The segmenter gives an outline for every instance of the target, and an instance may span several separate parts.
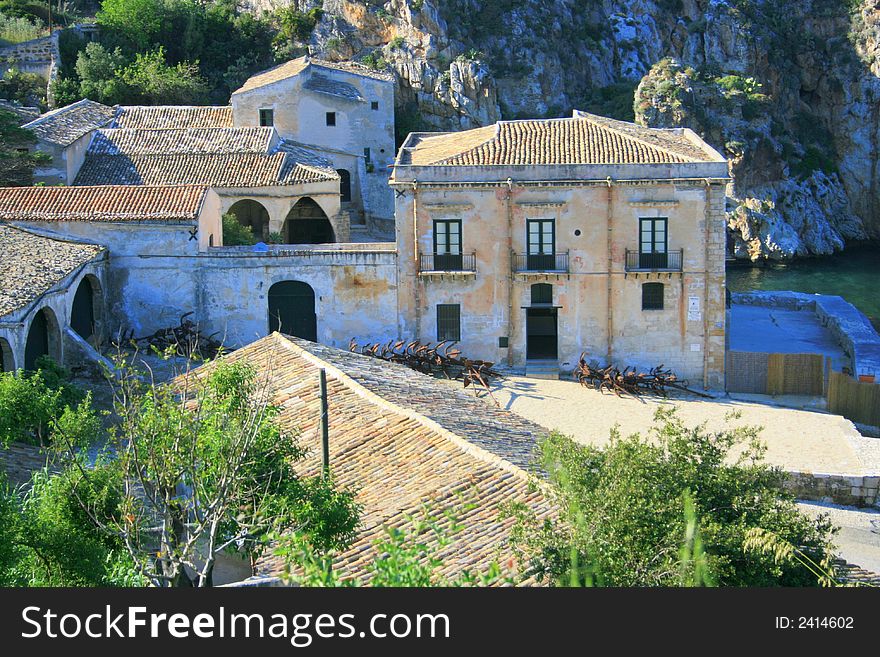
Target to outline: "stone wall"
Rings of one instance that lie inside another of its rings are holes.
[[[877,492],[880,487],[880,476],[834,474],[806,472],[789,472],[786,488],[799,499],[809,500],[851,506],[865,507],[876,506],[880,509],[880,497]]]

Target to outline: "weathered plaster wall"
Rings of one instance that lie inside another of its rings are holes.
[[[392,194],[387,185],[389,166],[395,157],[394,124],[394,83],[330,69],[310,67],[300,75],[269,85],[233,95],[231,99],[235,126],[259,125],[259,109],[273,109],[274,124],[281,137],[329,149],[323,155],[334,162],[334,167],[349,169],[360,193],[359,209],[368,217],[389,218],[393,216]],[[308,77],[315,74],[346,83],[357,88],[364,101],[357,101],[304,89],[303,84]],[[326,112],[336,112],[336,126],[326,126]],[[370,163],[365,162],[364,148],[370,148]],[[357,157],[357,166],[352,170],[352,156]],[[370,108],[373,101],[379,102],[377,111]]]
[[[558,361],[563,371],[572,369],[582,351],[597,361],[651,367],[662,363],[697,385],[722,386],[724,366],[724,243],[723,182],[717,180],[709,189],[703,181],[682,182],[595,183],[549,183],[538,185],[494,185],[488,183],[458,186],[400,185],[407,192],[396,200],[399,259],[399,335],[433,341],[437,339],[436,304],[457,303],[461,305],[461,348],[468,355],[522,366],[526,359],[526,309],[531,303],[531,284],[550,283],[553,287],[553,305],[558,306]],[[669,217],[669,251],[683,249],[683,273],[626,273],[625,250],[638,250],[639,217]],[[556,252],[569,255],[570,274],[512,273],[510,254],[526,252],[526,220],[550,217],[556,221]],[[418,254],[432,254],[434,219],[461,218],[463,254],[476,253],[476,274],[421,274],[417,273]],[[642,284],[649,281],[664,283],[664,310],[642,311]],[[411,175],[423,181],[435,172],[422,171]],[[509,348],[499,347],[498,337],[509,337]],[[525,180],[539,180],[533,172],[525,172]]]
[[[108,330],[111,337],[132,331],[139,337],[178,323],[181,314],[195,308],[196,292],[190,259],[199,252],[200,242],[198,227],[195,221],[187,224],[154,223],[66,222],[28,222],[28,225],[108,246],[110,257],[105,288],[105,296],[109,317]]]
[[[198,314],[207,332],[218,334],[227,345],[237,347],[269,334],[268,291],[273,284],[282,281],[302,281],[314,289],[318,342],[346,349],[352,336],[362,340],[389,340],[396,337],[395,325],[397,292],[396,281],[396,256],[393,244],[333,244],[293,250],[273,249],[263,254],[234,248],[213,249],[195,259],[195,274],[201,294]]]

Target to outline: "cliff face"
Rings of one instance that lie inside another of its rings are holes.
[[[311,37],[310,49],[328,58],[363,58],[392,67],[398,78],[398,123],[402,129],[465,129],[507,118],[569,115],[573,107],[657,126],[689,126],[732,159],[737,185],[731,192],[729,220],[732,251],[744,259],[781,258],[834,252],[850,240],[880,235],[877,152],[880,133],[880,13],[873,0],[389,0],[323,0],[324,14]],[[315,0],[252,0],[257,9],[297,4],[303,10],[315,5]]]

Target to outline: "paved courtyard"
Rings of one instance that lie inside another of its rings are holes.
[[[725,397],[709,400],[689,395],[672,399],[619,397],[584,387],[571,380],[542,380],[511,376],[493,384],[493,395],[501,406],[549,428],[556,429],[582,443],[600,446],[607,444],[612,427],[618,425],[623,436],[639,432],[646,436],[657,407],[674,405],[687,425],[691,426],[704,422],[710,430],[718,430],[724,427],[730,414],[736,412],[740,417],[729,420],[729,426],[763,426],[760,436],[767,446],[766,461],[792,471],[863,475],[880,473],[880,439],[863,437],[848,420],[840,416],[818,412],[774,406],[749,400]]]

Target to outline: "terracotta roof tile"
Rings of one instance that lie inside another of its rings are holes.
[[[23,127],[32,130],[39,139],[62,146],[67,146],[91,131],[109,124],[114,117],[115,109],[87,99],[84,99],[70,105],[51,111],[24,125]]]
[[[276,134],[272,127],[241,127],[237,128],[142,129],[104,129],[97,131],[88,149],[88,154],[119,155],[168,154],[189,154],[268,153]]]
[[[231,106],[120,106],[117,111],[113,128],[149,129],[214,128],[233,128],[233,116]]]
[[[198,217],[206,191],[206,186],[107,186],[85,187],[24,187],[0,188],[0,220],[15,221],[109,221],[155,222],[194,221]]]
[[[635,164],[655,164],[724,161],[719,155],[684,129],[663,130],[650,128],[576,111],[573,118],[541,120],[503,121],[492,126],[456,133],[416,133],[411,139],[409,146],[404,148],[399,164],[419,166],[433,165],[444,166]]]
[[[218,187],[250,187],[288,185],[339,179],[335,171],[297,163],[293,155],[282,151],[271,154],[253,153],[208,154],[105,155],[101,154],[88,155],[73,184],[78,185],[204,185]]]
[[[337,564],[344,576],[363,576],[366,564],[376,557],[373,541],[384,536],[384,527],[406,527],[425,502],[430,502],[437,515],[449,509],[463,529],[451,535],[451,543],[441,548],[431,536],[425,540],[433,544],[443,562],[440,572],[450,577],[466,569],[482,573],[494,562],[505,563],[513,556],[508,541],[512,521],[499,518],[499,505],[504,502],[521,501],[542,518],[555,513],[543,495],[531,488],[526,471],[502,458],[501,453],[517,458],[522,449],[520,431],[528,424],[532,448],[538,435],[547,431],[506,411],[492,407],[443,382],[399,366],[273,334],[225,357],[232,361],[246,360],[255,366],[274,391],[282,425],[298,431],[301,444],[310,450],[301,472],[312,476],[320,471],[318,370],[327,369],[329,408],[330,462],[337,483],[356,488],[358,501],[363,505],[362,529],[357,541],[338,557]],[[454,412],[469,416],[470,423],[482,423],[484,438],[479,445],[472,439],[476,434],[453,418]],[[278,573],[281,565],[275,557],[266,556],[257,564],[261,574]],[[499,445],[508,441],[517,444],[511,451]],[[392,383],[382,383],[379,372],[384,371]],[[441,403],[453,412],[439,413]],[[450,430],[450,426],[462,429],[462,434]]]
[[[0,317],[29,304],[85,264],[100,256],[106,249],[102,246],[47,237],[33,233],[27,230],[0,223],[0,307]]]

